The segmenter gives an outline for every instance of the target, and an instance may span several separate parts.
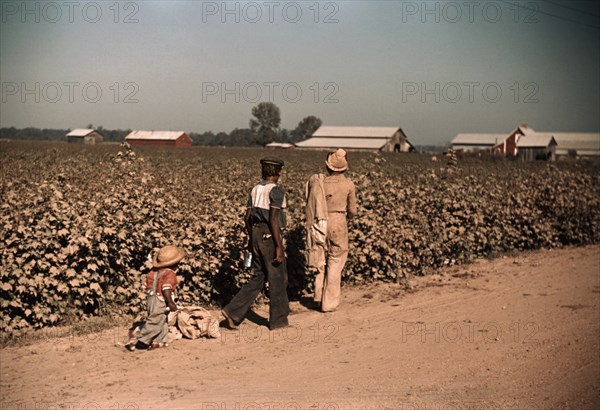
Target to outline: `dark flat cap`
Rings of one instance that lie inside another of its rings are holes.
[[[262,164],[267,164],[274,165],[278,167],[283,167],[284,165],[284,161],[281,160],[273,157],[266,157],[260,160],[261,165]]]

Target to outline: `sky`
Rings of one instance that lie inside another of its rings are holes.
[[[0,127],[84,128],[91,124],[109,129],[175,130],[190,132],[219,132],[248,127],[252,107],[266,100],[280,107],[283,128],[294,129],[305,116],[318,116],[325,125],[400,126],[414,145],[444,145],[460,132],[507,133],[524,122],[537,131],[560,132],[600,132],[600,7],[596,1],[514,1],[228,1],[0,1],[0,80],[1,84]]]

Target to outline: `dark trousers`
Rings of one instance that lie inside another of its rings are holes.
[[[288,325],[289,305],[287,291],[287,273],[286,262],[276,265],[272,264],[275,256],[275,243],[267,224],[262,223],[253,225],[252,234],[252,264],[253,276],[241,289],[224,309],[229,316],[237,323],[242,322],[248,311],[258,295],[262,290],[266,279],[269,283],[270,308],[269,317],[270,329]]]

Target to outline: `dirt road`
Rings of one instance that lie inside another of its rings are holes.
[[[220,340],[178,340],[164,350],[129,353],[114,345],[126,339],[125,327],[83,336],[48,338],[33,345],[1,349],[0,410],[74,409],[209,409],[213,410],[302,409],[560,409],[600,409],[600,246],[536,252],[446,269],[439,275],[413,279],[411,292],[394,285],[343,288],[343,302],[338,312],[321,314],[294,302],[290,328],[270,333],[257,316],[243,324],[239,331],[224,330]],[[268,312],[263,306],[255,312],[265,318]]]

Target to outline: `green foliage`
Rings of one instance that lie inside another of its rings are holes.
[[[304,140],[308,138],[321,126],[322,122],[319,118],[311,115],[306,117],[301,120],[297,126],[291,133],[291,142],[298,142]]]
[[[255,134],[255,144],[260,145],[264,145],[274,141],[281,121],[281,115],[280,110],[273,102],[262,102],[252,108],[252,112],[253,118],[249,121],[250,128]]]
[[[242,259],[247,240],[243,224],[247,190],[261,179],[259,159],[266,154],[263,149],[159,149],[145,148],[134,151],[118,146],[77,146],[66,144],[0,142],[0,187],[2,196],[0,230],[2,249],[0,257],[0,331],[15,335],[28,329],[64,324],[67,319],[120,313],[136,315],[145,304],[144,280],[149,252],[168,244],[183,246],[189,256],[180,264],[178,296],[183,303],[220,304],[227,302],[252,273],[242,268]],[[439,267],[506,252],[600,242],[600,196],[598,163],[526,164],[515,162],[460,162],[449,173],[442,161],[432,162],[429,156],[414,154],[378,154],[350,152],[350,177],[357,186],[359,214],[350,224],[350,254],[343,278],[345,282],[402,281],[408,274],[422,274]],[[310,151],[283,151],[277,154],[287,163],[281,183],[288,195],[288,228],[286,232],[290,296],[297,297],[311,288],[311,275],[304,272],[304,183],[313,172],[322,172],[326,153]]]

